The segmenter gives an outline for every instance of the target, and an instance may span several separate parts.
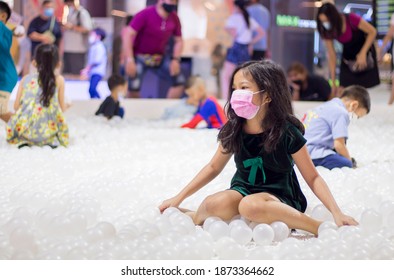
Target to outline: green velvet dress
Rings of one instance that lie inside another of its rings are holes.
[[[291,155],[295,153],[305,145],[306,140],[298,129],[293,125],[288,122],[287,128],[276,148],[272,153],[267,153],[261,145],[265,140],[264,134],[250,134],[242,133],[242,149],[240,153],[233,154],[237,170],[231,181],[231,189],[235,190],[245,196],[256,193],[265,192],[269,193],[275,196],[283,202],[302,212],[305,211],[307,204],[306,198],[302,192],[294,169],[294,162]]]

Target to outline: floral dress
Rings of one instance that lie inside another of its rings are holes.
[[[6,138],[9,143],[20,145],[32,145],[41,146],[48,145],[52,147],[56,147],[60,145],[68,146],[69,140],[68,128],[62,111],[59,104],[57,92],[53,96],[48,107],[43,106],[40,102],[40,97],[42,90],[38,83],[38,74],[28,75],[24,80],[22,86],[22,94],[20,102],[20,107],[10,119],[6,127],[7,136]]]

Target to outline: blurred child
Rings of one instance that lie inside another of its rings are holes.
[[[163,113],[161,117],[161,119],[166,120],[180,118],[191,118],[195,113],[197,109],[198,103],[196,105],[187,95],[186,97],[182,97],[176,104],[165,108]]]
[[[21,81],[19,87],[14,105],[16,113],[12,115],[7,125],[7,141],[12,144],[17,144],[19,147],[35,145],[40,146],[48,145],[54,148],[60,145],[68,146],[69,141],[68,128],[63,113],[66,109],[66,105],[64,95],[64,79],[61,75],[56,75],[55,72],[60,65],[58,49],[54,44],[41,44],[36,48],[33,63],[37,67],[38,73],[26,75]]]
[[[348,138],[348,128],[351,118],[361,118],[369,113],[371,104],[368,91],[363,86],[354,85],[344,89],[341,98],[335,98],[314,109],[307,112],[302,119],[305,127],[305,137],[307,140],[307,147],[315,166],[322,166],[329,169],[345,167],[356,167],[356,161],[350,155],[346,146],[346,142]]]
[[[379,49],[378,54],[378,60],[381,62],[385,53],[386,47],[390,41],[391,43],[394,37],[394,12],[391,16],[390,22],[390,26],[388,30],[383,39],[382,45]],[[391,105],[394,103],[394,71],[391,76],[391,91],[389,99],[388,104]],[[394,54],[394,47],[391,52],[392,57]],[[393,60],[390,60],[390,64],[391,62]]]
[[[89,93],[91,98],[101,98],[97,90],[97,86],[106,73],[107,63],[107,52],[103,41],[107,35],[104,30],[100,28],[96,28],[92,30],[89,36],[89,42],[90,46],[88,56],[88,62],[86,67],[81,70],[81,75],[87,77],[87,75],[90,79]]]
[[[6,27],[6,24],[11,15],[11,10],[7,3],[0,1],[0,117],[3,121],[7,122],[12,114],[8,110],[8,104],[11,93],[16,84],[18,79],[16,69],[10,51],[12,43],[13,33],[11,30]]]
[[[227,119],[225,115],[224,111],[221,105],[217,102],[216,98],[212,96],[208,97],[204,80],[198,76],[193,76],[188,79],[185,90],[187,95],[189,96],[189,104],[198,104],[198,109],[194,116],[189,122],[182,125],[181,128],[195,128],[201,121],[205,121],[207,124],[207,128],[220,128],[226,123]]]
[[[127,89],[127,84],[125,78],[117,74],[114,74],[108,78],[108,86],[111,92],[110,96],[107,97],[100,106],[95,115],[102,115],[109,119],[110,119],[114,116],[118,116],[122,118],[124,117],[124,109],[120,106],[119,97],[125,97]]]
[[[332,214],[337,226],[358,224],[353,218],[342,213],[323,178],[319,175],[310,158],[305,145],[306,141],[302,135],[303,131],[303,125],[293,114],[291,103],[291,97],[284,72],[279,66],[266,60],[246,62],[235,69],[230,81],[233,89],[227,104],[227,115],[229,119],[218,134],[218,147],[212,158],[190,182],[175,196],[162,202],[158,209],[162,212],[169,207],[179,207],[184,200],[205,186],[220,174],[231,159],[235,161],[236,171],[230,184],[220,191],[205,198],[195,213],[191,211],[187,214],[192,217],[195,224],[201,224],[209,217],[216,216],[226,221],[232,219],[235,215],[240,215],[253,222],[270,224],[276,221],[281,221],[287,224],[289,228],[305,230],[317,235],[319,226],[323,222],[314,219],[304,213],[307,206],[307,201],[301,190],[294,167],[294,162],[310,188]]]

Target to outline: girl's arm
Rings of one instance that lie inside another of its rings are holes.
[[[338,226],[347,225],[357,225],[358,223],[351,217],[343,214],[336,202],[329,188],[323,178],[319,174],[316,169],[311,159],[307,150],[306,145],[304,145],[299,151],[292,155],[293,158],[298,168],[306,182],[313,192],[333,215],[335,222]]]
[[[64,88],[65,88],[64,77],[60,75],[58,77],[57,75],[56,81],[58,93],[58,99],[60,107],[63,112],[65,112],[67,108],[65,101]]]
[[[332,82],[331,89],[332,87],[332,91],[335,95],[336,87],[336,54],[333,40],[329,40],[327,38],[324,42],[327,50],[328,61],[329,71],[329,75]]]
[[[22,78],[19,84],[19,85],[16,98],[14,104],[14,109],[16,112],[19,108],[23,90],[23,86],[25,78]]]
[[[252,45],[253,45],[261,40],[265,35],[265,33],[262,27],[258,25],[256,29],[254,30],[256,33],[256,34],[252,39],[250,43]]]
[[[215,178],[224,168],[230,159],[233,154],[226,154],[221,144],[219,144],[218,148],[215,154],[208,164],[204,167],[200,171],[189,184],[175,196],[172,198],[165,200],[159,207],[161,212],[170,207],[178,207],[185,199],[193,194],[203,187]]]
[[[235,39],[237,35],[237,31],[236,28],[226,27],[225,28],[226,31],[229,35],[230,33],[230,35],[233,40]]]

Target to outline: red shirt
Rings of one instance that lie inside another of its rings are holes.
[[[167,43],[172,36],[181,37],[181,26],[179,18],[175,12],[170,13],[166,19],[162,18],[158,13],[155,5],[146,8],[135,15],[130,23],[130,27],[134,29],[137,33],[134,43],[133,51],[135,55],[140,54],[165,54]]]

